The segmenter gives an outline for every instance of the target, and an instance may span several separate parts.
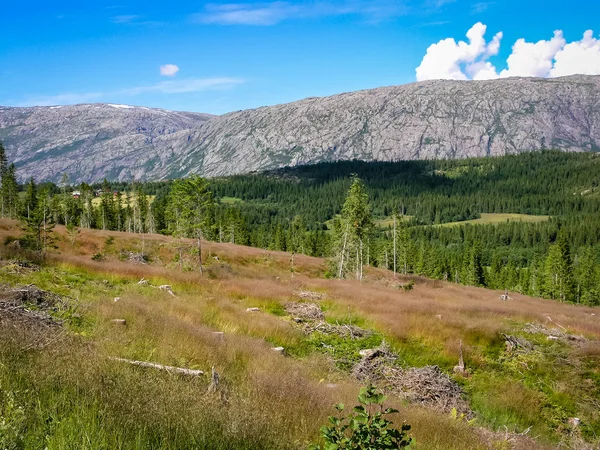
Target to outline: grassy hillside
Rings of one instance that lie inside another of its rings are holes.
[[[363,282],[323,279],[327,264],[321,259],[296,254],[291,273],[291,254],[209,242],[204,245],[205,276],[199,277],[190,241],[161,236],[82,230],[72,246],[62,226],[56,228],[56,246],[41,267],[23,262],[34,258],[14,246],[22,232],[14,221],[1,220],[0,229],[1,254],[0,269],[4,296],[11,287],[33,284],[62,298],[52,309],[40,303],[13,311],[0,299],[0,423],[4,428],[0,443],[8,448],[114,448],[299,449],[318,439],[319,429],[338,402],[352,404],[363,382],[352,373],[364,359],[358,352],[386,342],[397,359],[389,364],[387,373],[406,374],[412,369],[436,364],[463,393],[465,417],[434,400],[443,395],[433,386],[426,397],[391,394],[388,403],[401,409],[395,423],[410,422],[417,449],[551,448],[560,443],[567,448],[596,448],[600,431],[600,344],[600,308],[583,307],[512,294],[509,301],[498,300],[501,292],[412,277],[395,279],[390,272],[370,267]],[[203,370],[207,376],[192,378],[114,361],[114,357]],[[316,303],[324,313],[323,321],[296,323],[287,311],[290,303]],[[452,373],[459,356],[461,341],[467,373]],[[221,377],[215,393],[208,393],[212,367]],[[43,309],[63,324],[50,324]],[[135,255],[143,252],[148,264],[139,263]],[[170,285],[173,295],[157,286]],[[509,348],[506,335],[518,343]],[[283,346],[285,356],[271,349]],[[582,420],[578,426],[572,426],[574,416]]]
[[[549,216],[507,213],[481,213],[480,218],[463,221],[446,223],[439,226],[475,225],[481,225],[498,224],[512,222],[516,222],[535,223],[548,221],[551,217]]]

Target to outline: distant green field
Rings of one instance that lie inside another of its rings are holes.
[[[135,201],[135,197],[133,196],[130,197],[129,205],[127,203],[127,196],[126,198],[127,193],[125,192],[121,192],[122,196],[122,206],[127,207],[125,206],[133,206],[133,202]],[[99,206],[101,202],[101,198],[99,197],[94,197],[92,200],[92,205],[95,207]],[[152,204],[156,196],[154,195],[148,195],[148,204]]]
[[[445,227],[462,225],[467,224],[496,224],[515,221],[520,222],[524,222],[535,223],[548,221],[551,216],[505,213],[482,213],[480,218],[464,221],[447,223],[439,225]]]
[[[224,204],[234,205],[235,204],[244,203],[244,200],[240,198],[234,197],[229,197],[225,196],[220,198],[220,202]]]
[[[375,225],[378,227],[382,228],[386,228],[392,226],[393,226],[393,217],[386,217],[386,218],[374,220]],[[413,219],[413,216],[409,216],[405,215],[401,220],[405,221],[409,221]]]

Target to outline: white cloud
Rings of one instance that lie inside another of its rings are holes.
[[[491,70],[485,64],[484,59],[498,53],[502,33],[497,33],[488,45],[483,37],[487,27],[479,22],[472,27],[467,33],[468,42],[462,41],[457,42],[452,38],[448,38],[430,46],[420,65],[416,70],[417,81],[429,79],[451,79],[464,80],[468,79],[468,74],[472,76],[477,74],[479,70]],[[481,67],[474,73],[473,69]]]
[[[501,77],[517,76],[526,77],[547,77],[553,66],[553,61],[554,57],[559,50],[563,48],[566,42],[561,30],[554,31],[554,37],[547,41],[541,40],[535,43],[531,43],[527,42],[523,39],[518,39],[512,48],[512,52],[507,60],[507,64],[508,68],[501,71],[499,75]]]
[[[589,75],[600,74],[600,39],[594,39],[592,30],[587,30],[582,40],[565,45],[554,57],[555,61],[554,65],[550,72],[550,76],[554,77],[568,75],[574,73],[585,74]]]
[[[166,64],[161,66],[160,67],[160,74],[164,76],[173,76],[179,71],[179,67],[177,65],[171,64]]]
[[[354,15],[361,16],[370,22],[376,22],[388,18],[406,14],[408,8],[401,2],[390,0],[346,0],[342,1],[326,0],[328,1],[294,2],[279,1],[271,2],[216,4],[206,4],[203,12],[192,16],[193,21],[204,24],[269,26],[274,25],[286,20],[314,18],[332,16]],[[446,3],[453,0],[435,0],[439,2]]]
[[[476,79],[491,79],[515,76],[528,77],[551,77],[578,74],[600,74],[600,40],[594,38],[591,30],[586,31],[582,40],[567,44],[562,31],[556,30],[552,39],[531,43],[521,38],[516,41],[509,56],[506,61],[507,67],[499,72],[488,59],[498,54],[503,33],[498,32],[488,44],[485,39],[486,26],[479,22],[467,32],[468,43],[463,41],[456,42],[451,37],[431,45],[416,71],[416,77],[418,81],[430,79],[455,79],[459,80]]]
[[[147,93],[170,94],[176,94],[230,89],[245,82],[244,79],[228,77],[218,77],[214,78],[208,78],[166,81],[151,85],[126,88],[114,91],[79,93],[67,93],[49,96],[28,99],[17,106],[44,106],[63,105],[103,101],[113,101],[122,97],[131,97]]]

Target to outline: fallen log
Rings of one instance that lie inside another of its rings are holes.
[[[142,367],[158,369],[159,370],[164,370],[168,372],[180,373],[185,375],[194,376],[203,376],[205,371],[177,367],[148,362],[132,360],[122,358],[112,357],[108,358],[115,361],[122,362]]]

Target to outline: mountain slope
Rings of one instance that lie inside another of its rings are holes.
[[[32,175],[39,179],[58,179],[63,172],[69,173],[73,181],[98,181],[105,177],[112,179],[161,179],[196,173],[208,176],[226,175],[293,165],[340,159],[388,160],[448,158],[507,154],[549,148],[571,151],[599,151],[600,144],[600,76],[573,76],[553,79],[515,78],[487,81],[430,81],[302,100],[297,102],[215,116],[115,105],[86,105],[28,108],[0,108],[0,139],[5,141],[9,156],[18,164],[21,179]]]
[[[192,135],[184,154],[173,165],[173,174],[196,172],[214,176],[337,159],[389,160],[452,158],[505,154],[549,148],[571,151],[596,151],[600,149],[600,77],[576,76],[556,79],[515,78],[490,81],[431,81],[343,94],[325,98],[312,98],[293,103],[233,113],[210,120]]]
[[[130,179],[151,177],[155,167],[161,167],[174,156],[168,152],[172,142],[184,142],[191,129],[200,125],[212,116],[205,114],[177,112],[141,107],[107,104],[87,104],[82,105],[22,108],[0,108],[0,139],[4,142],[11,160],[17,164],[21,180],[33,175],[38,180],[58,180],[66,171],[73,181],[98,181],[105,177],[113,179]]]

